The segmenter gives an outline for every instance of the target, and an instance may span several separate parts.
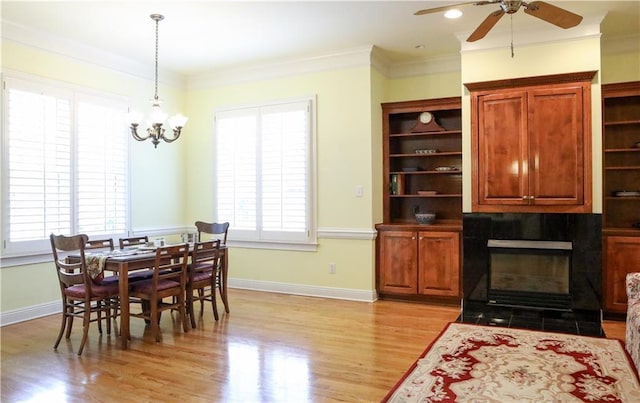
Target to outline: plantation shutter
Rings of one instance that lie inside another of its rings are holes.
[[[309,240],[310,145],[311,141],[310,100],[218,112],[215,119],[215,221],[230,221],[230,239],[279,242],[304,242]]]
[[[257,232],[257,174],[256,169],[257,121],[255,109],[246,109],[222,113],[216,117],[216,196],[218,221],[228,221],[233,229],[247,237],[255,237]]]
[[[126,234],[127,178],[127,131],[122,118],[125,111],[121,105],[112,105],[101,100],[82,96],[77,105],[78,124],[77,193],[78,212],[77,216],[79,232],[96,235],[117,234]]]
[[[71,95],[51,88],[33,88],[26,83],[17,83],[5,92],[6,115],[5,138],[7,149],[5,156],[7,160],[5,177],[8,183],[8,196],[6,200],[5,218],[7,223],[4,239],[12,243],[20,243],[27,249],[34,247],[33,242],[37,242],[36,248],[42,249],[47,246],[40,241],[47,238],[51,232],[62,233],[71,233],[72,202],[71,198],[72,174],[69,163],[71,148]]]
[[[4,88],[3,136],[4,140],[3,191],[3,256],[22,255],[50,251],[49,234],[61,234],[86,233],[90,235],[118,236],[126,233],[128,218],[128,146],[126,129],[122,117],[126,111],[126,103],[115,98],[82,94],[74,89],[6,76]]]
[[[261,109],[262,147],[261,169],[262,199],[262,239],[278,239],[301,240],[306,237],[307,221],[307,184],[308,172],[307,168],[308,152],[309,121],[306,102],[266,107]]]

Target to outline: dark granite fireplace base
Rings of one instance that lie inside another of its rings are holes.
[[[580,335],[598,337],[606,337],[601,325],[601,321],[598,312],[592,311],[562,311],[531,309],[519,307],[507,307],[495,306],[474,302],[466,302],[463,311],[456,321],[464,323],[524,329],[546,331]]]
[[[558,332],[599,337],[605,337],[601,324],[601,217],[597,214],[571,214],[465,213],[463,221],[464,256],[463,263],[463,307],[458,322]],[[489,253],[487,245],[488,239],[510,240],[515,239],[571,242],[573,246],[571,273],[571,298],[568,310],[550,309],[543,306],[528,306],[524,303],[519,306],[517,302],[510,306],[498,305],[489,301],[487,284]]]

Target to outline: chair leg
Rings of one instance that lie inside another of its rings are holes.
[[[98,329],[100,334],[102,334],[102,313],[104,308],[103,307],[103,301],[97,301],[96,303],[97,319]]]
[[[200,308],[201,316],[202,316],[204,309],[204,288],[199,288],[198,290],[198,294],[201,307]]]
[[[82,354],[85,344],[88,338],[88,336],[90,321],[91,310],[89,306],[85,311],[83,319],[83,335],[80,347],[78,353],[79,357]]]
[[[182,319],[184,332],[187,333],[189,330],[187,319],[186,308],[185,297],[184,293],[177,297],[178,298],[180,314]]]
[[[211,298],[212,308],[214,316],[214,318],[217,322],[219,320],[219,316],[217,308],[216,291],[216,287],[214,283],[211,288]]]
[[[65,338],[69,339],[70,337],[73,325],[73,322],[74,316],[68,316],[68,324],[66,333]],[[74,313],[75,309],[75,307],[71,307],[67,309],[69,309],[69,313],[72,314]]]
[[[112,299],[109,299],[105,301],[106,310],[105,311],[106,316],[107,334],[110,335],[111,333],[111,318],[113,317],[112,310],[114,305],[113,304]]]
[[[189,316],[192,328],[196,329],[196,324],[194,310],[194,302],[193,291],[192,289],[190,293],[188,290],[187,295],[186,303],[187,305],[187,315]],[[198,289],[198,294],[200,290],[201,289]]]
[[[64,333],[64,331],[66,327],[68,319],[67,314],[67,309],[68,309],[65,305],[63,308],[61,324],[60,329],[58,336],[54,345],[54,349],[58,349],[57,348],[61,340]]]

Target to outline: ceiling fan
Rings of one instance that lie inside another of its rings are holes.
[[[479,1],[462,3],[454,5],[420,10],[414,13],[414,15],[421,15],[435,13],[470,4],[477,5],[498,4],[501,8],[493,12],[485,19],[467,39],[468,42],[473,42],[483,38],[488,33],[504,14],[511,14],[516,13],[523,5],[525,13],[543,20],[564,29],[570,28],[579,24],[582,20],[582,16],[573,13],[569,11],[542,1],[527,2],[523,1],[489,0],[485,1]]]

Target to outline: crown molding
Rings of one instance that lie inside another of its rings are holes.
[[[154,81],[153,63],[143,63],[62,37],[55,37],[47,33],[7,21],[1,20],[2,27],[1,35],[3,39],[46,52],[70,58],[81,62],[116,71],[128,75],[147,80]],[[159,79],[162,83],[179,88],[184,87],[185,77],[170,70],[160,69]]]
[[[371,66],[372,45],[351,49],[341,50],[330,53],[311,56],[304,58],[295,58],[267,63],[239,66],[216,71],[211,71],[199,74],[190,75],[187,80],[187,89],[198,89],[240,84],[254,81],[274,79],[290,76],[300,75],[332,70],[356,67]]]

